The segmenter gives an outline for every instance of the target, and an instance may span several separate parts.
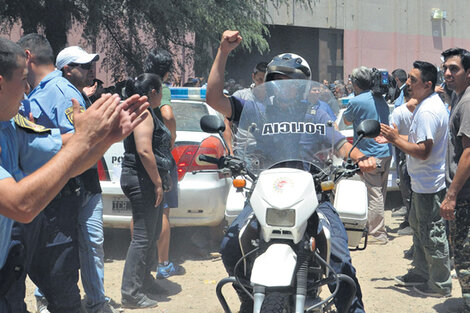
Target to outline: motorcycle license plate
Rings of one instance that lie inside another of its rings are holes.
[[[114,197],[112,203],[112,211],[115,213],[130,213],[132,208],[131,205],[130,201],[127,198],[123,197]]]

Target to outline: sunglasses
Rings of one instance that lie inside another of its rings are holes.
[[[78,66],[82,68],[84,70],[90,70],[92,68],[93,64],[93,62],[88,62],[90,63],[81,64],[75,63],[71,63],[67,65],[71,67],[76,67]]]

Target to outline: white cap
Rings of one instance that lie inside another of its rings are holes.
[[[88,63],[92,61],[96,61],[100,58],[98,54],[90,54],[88,53],[80,47],[76,46],[71,46],[66,48],[59,52],[56,59],[56,68],[60,70],[66,65],[71,63],[84,64]]]

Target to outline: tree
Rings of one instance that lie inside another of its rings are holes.
[[[66,46],[66,34],[75,22],[84,25],[83,38],[89,43],[96,44],[97,50],[107,52],[103,62],[111,69],[115,78],[142,73],[142,61],[149,50],[156,46],[168,49],[183,47],[193,52],[194,61],[207,71],[211,60],[211,51],[217,46],[221,33],[226,29],[238,29],[244,38],[243,47],[249,50],[255,48],[262,52],[269,48],[266,39],[269,33],[265,25],[271,20],[268,10],[268,3],[277,8],[284,4],[293,5],[291,0],[85,0],[0,0],[0,16],[4,27],[20,22],[25,33],[36,32],[42,28],[56,53]],[[311,0],[292,0],[311,9]]]

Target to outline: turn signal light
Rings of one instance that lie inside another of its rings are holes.
[[[309,245],[310,243],[310,251],[312,251],[312,252],[316,250],[316,241],[314,237],[311,237],[310,240]]]
[[[326,181],[321,183],[321,187],[322,191],[330,191],[334,189],[335,185],[333,181]]]
[[[246,180],[244,179],[234,179],[232,183],[232,185],[236,188],[244,188],[246,185]]]

